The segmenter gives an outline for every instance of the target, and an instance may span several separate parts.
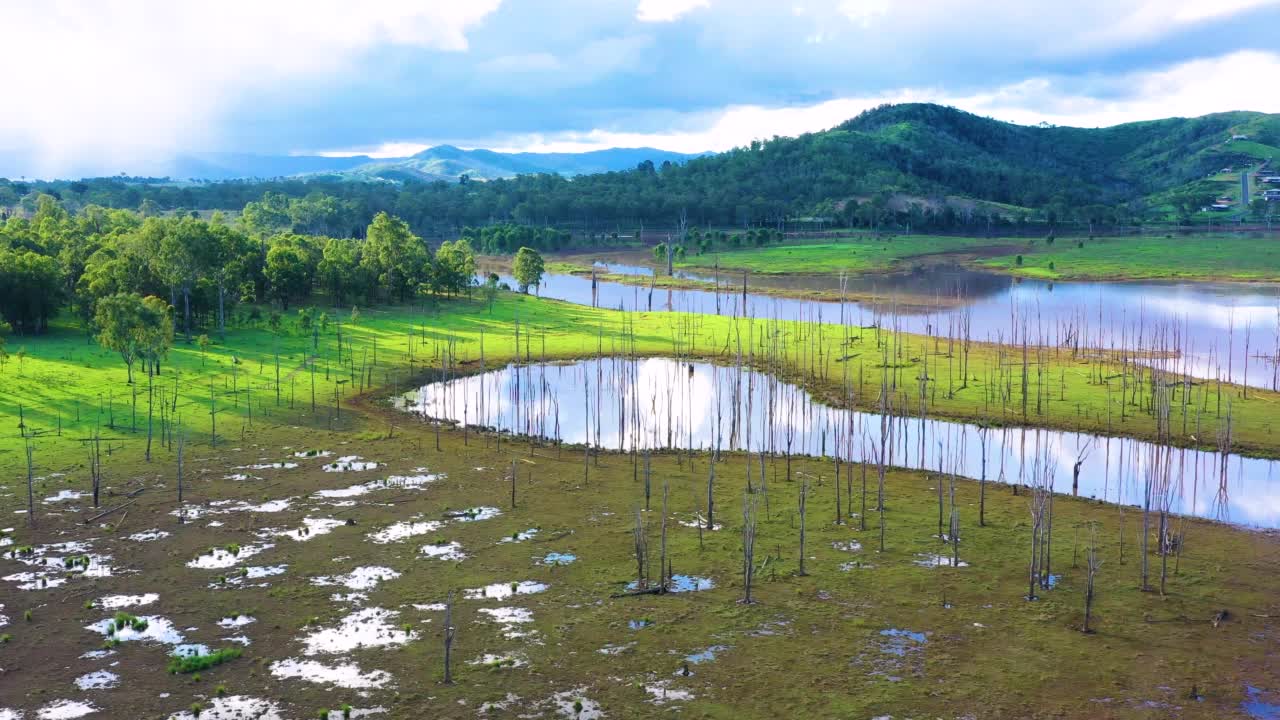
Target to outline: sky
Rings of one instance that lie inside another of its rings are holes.
[[[405,155],[438,143],[503,150],[566,151],[645,146],[684,152],[721,151],[761,138],[822,130],[884,102],[936,101],[1002,120],[1093,127],[1145,119],[1236,110],[1280,111],[1280,0],[811,0],[228,0],[208,4],[157,0],[6,0],[0,60],[9,69],[0,108],[0,155],[21,158],[33,177],[152,171],[187,153]]]

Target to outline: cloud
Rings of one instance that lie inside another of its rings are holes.
[[[636,18],[643,22],[670,22],[675,20],[697,8],[704,8],[709,6],[709,0],[639,0],[636,11]]]
[[[780,107],[745,105],[669,119],[672,131],[646,133],[604,128],[586,131],[516,136],[496,139],[501,149],[549,152],[577,152],[608,147],[652,146],[680,152],[721,151],[775,136],[791,136],[828,129],[882,103],[935,102],[1011,122],[1030,125],[1041,123],[1087,127],[1099,127],[1174,116],[1188,117],[1241,108],[1280,114],[1280,95],[1256,92],[1259,78],[1280,77],[1280,53],[1245,51],[1218,58],[1191,61],[1160,70],[1081,78],[1039,77],[986,91],[955,95],[941,88],[911,88],[870,96],[840,98],[812,104]]]
[[[462,52],[468,48],[466,32],[498,7],[498,0],[443,1],[381,0],[355,4],[338,0],[229,0],[217,3],[172,3],[161,0],[97,2],[21,0],[6,5],[6,41],[0,47],[0,61],[13,71],[6,82],[6,94],[21,101],[11,103],[0,120],[0,147],[23,149],[37,157],[37,172],[51,172],[91,157],[104,162],[137,165],[162,159],[180,151],[217,145],[221,116],[252,90],[269,91],[292,83],[305,83],[350,72],[359,56],[377,46],[400,45],[435,52]]]
[[[824,129],[881,102],[935,101],[1013,121],[1089,125],[1238,108],[1271,110],[1280,96],[1261,90],[1276,71],[1273,29],[1280,20],[1280,0],[1079,0],[1067,4],[1018,0],[787,0],[380,0],[364,3],[334,0],[230,0],[216,4],[131,0],[97,2],[13,0],[6,5],[6,39],[0,57],[10,69],[5,112],[0,114],[0,151],[27,150],[39,160],[27,173],[150,172],[178,154],[212,150],[268,153],[370,150],[391,153],[442,142],[510,148],[573,149],[642,144],[689,151],[724,149],[758,138]]]

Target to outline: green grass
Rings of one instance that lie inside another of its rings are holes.
[[[1053,349],[1043,352],[1044,376],[1032,372],[1027,413],[1023,413],[1020,378],[1004,401],[997,394],[1011,373],[1020,374],[1020,353],[974,342],[968,354],[968,377],[961,371],[963,351],[921,336],[895,335],[872,328],[849,328],[848,341],[840,327],[756,320],[754,330],[735,318],[661,312],[628,314],[503,292],[491,312],[482,302],[451,301],[437,307],[364,309],[358,325],[343,324],[343,362],[338,365],[336,328],[332,326],[313,350],[311,336],[284,330],[278,336],[262,326],[235,328],[203,358],[198,347],[178,341],[155,383],[152,453],[173,451],[179,418],[193,448],[238,443],[267,427],[290,425],[343,429],[352,421],[346,409],[361,394],[381,399],[410,387],[414,379],[439,366],[442,349],[452,343],[457,367],[478,371],[482,338],[488,368],[513,360],[566,359],[631,350],[642,356],[684,354],[732,363],[738,341],[779,334],[778,372],[834,405],[847,405],[846,375],[857,407],[875,409],[881,374],[918,413],[919,378],[926,369],[931,380],[926,406],[931,416],[1013,425],[1031,425],[1150,438],[1157,429],[1149,411],[1141,407],[1142,393],[1122,407],[1118,398],[1121,381],[1111,364]],[[131,387],[120,359],[64,325],[45,336],[19,339],[29,353],[22,365],[10,360],[0,376],[0,467],[14,491],[20,490],[26,467],[18,418],[35,437],[35,475],[63,472],[79,481],[85,473],[86,439],[101,432],[104,454],[143,456],[147,445],[147,390],[145,376]],[[1233,412],[1232,437],[1236,449],[1271,456],[1280,455],[1274,424],[1280,417],[1280,395],[1205,383],[1196,385],[1186,406],[1175,396],[1174,440],[1187,443],[1198,430],[1200,438],[1213,438],[1228,398]],[[160,397],[167,398],[168,434],[160,420]],[[523,335],[519,350],[512,341],[517,318]],[[892,362],[882,368],[882,354],[889,351]],[[1184,433],[1181,412],[1190,416]],[[276,347],[280,381],[276,384]]]
[[[930,236],[896,236],[884,239],[858,238],[832,243],[775,246],[759,249],[722,252],[688,258],[681,266],[705,268],[718,262],[723,269],[746,269],[758,273],[864,273],[906,269],[941,256],[979,268],[1029,277],[1078,280],[1167,279],[1251,281],[1280,281],[1280,240],[1270,237],[1252,237],[1222,234],[1192,236],[1097,237],[1058,237],[1052,245],[1042,238],[957,238]],[[1224,192],[1238,192],[1238,185],[1223,183]]]
[[[1280,281],[1280,240],[1272,237],[1245,237],[1233,235],[1187,236],[1095,239],[1060,238],[1050,245],[1041,239],[1020,251],[1022,264],[1018,264],[1015,256],[1002,256],[981,260],[980,265],[992,270],[1048,279],[1177,279],[1251,281]]]
[[[217,666],[241,656],[242,652],[239,648],[229,647],[216,650],[208,654],[196,655],[170,656],[166,670],[171,674],[188,674],[200,672]]]
[[[690,268],[708,268],[719,262],[721,269],[744,269],[759,273],[863,273],[910,268],[912,260],[923,256],[943,253],[965,255],[985,248],[1015,246],[1025,241],[995,238],[957,237],[914,235],[895,235],[881,237],[855,236],[835,242],[814,244],[770,246],[756,249],[731,250],[688,257],[678,265]]]

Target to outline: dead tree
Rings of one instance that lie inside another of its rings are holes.
[[[1096,526],[1090,526],[1090,542],[1086,557],[1087,567],[1087,576],[1085,594],[1085,604],[1084,619],[1082,631],[1087,634],[1092,632],[1090,625],[1092,613],[1092,607],[1095,596],[1095,580],[1096,574],[1102,563],[1098,558],[1096,550],[1097,538]]]
[[[807,478],[807,477],[802,480],[798,501],[799,523],[800,521],[799,534],[799,575],[804,576],[808,575],[805,569],[806,537]]]
[[[447,595],[445,607],[444,628],[444,684],[449,685],[453,684],[451,669],[451,652],[455,634],[455,628],[452,621],[453,601],[454,595],[451,589]]]
[[[744,604],[751,604],[753,601],[751,593],[755,570],[754,565],[754,551],[757,527],[756,497],[748,492],[744,495],[743,508],[743,552]]]

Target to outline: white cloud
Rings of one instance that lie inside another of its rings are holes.
[[[70,0],[18,0],[5,7],[6,39],[0,46],[0,63],[22,71],[9,73],[5,93],[11,100],[0,119],[0,146],[33,153],[43,174],[93,158],[99,163],[127,163],[130,170],[184,151],[216,144],[218,119],[251,91],[269,92],[284,85],[320,82],[349,71],[353,61],[373,48],[390,44],[453,52],[467,50],[466,32],[497,8],[500,0],[372,0],[360,4],[336,0],[227,0],[217,3],[174,3],[163,0],[121,0],[87,3]]]
[[[1280,113],[1280,94],[1258,92],[1260,79],[1280,77],[1280,54],[1247,51],[1216,58],[1192,61],[1161,70],[1067,82],[1057,78],[1037,78],[983,92],[961,95],[930,88],[911,88],[873,96],[842,98],[809,105],[785,107],[737,106],[680,118],[673,125],[684,128],[655,134],[599,129],[584,132],[512,137],[500,141],[503,149],[548,152],[575,152],[611,147],[650,146],[679,152],[720,151],[777,135],[792,136],[829,128],[883,103],[935,102],[1003,120],[1029,125],[1044,122],[1060,125],[1096,127],[1174,116],[1195,116],[1237,108]]]
[[[697,8],[704,8],[709,6],[709,0],[640,0],[637,6],[636,18],[643,22],[670,22],[675,20]]]

